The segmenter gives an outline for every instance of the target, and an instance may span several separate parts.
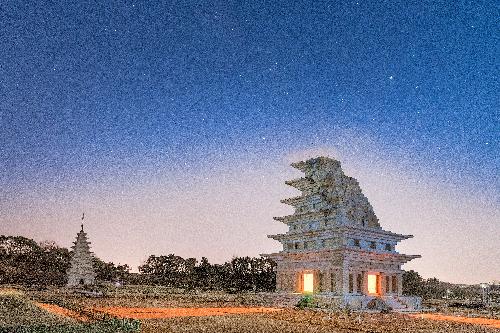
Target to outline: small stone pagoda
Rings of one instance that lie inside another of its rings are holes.
[[[363,194],[357,180],[344,174],[339,161],[324,156],[290,164],[306,174],[305,176],[285,183],[301,191],[301,195],[280,201],[295,207],[294,215],[273,218],[289,226],[287,233],[267,236],[282,243],[284,249],[277,253],[264,255],[277,262],[277,291],[284,293],[312,293],[340,306],[348,306],[355,309],[369,308],[380,301],[394,309],[419,309],[420,300],[415,297],[402,297],[402,264],[421,256],[400,254],[396,250],[397,243],[414,236],[394,233],[382,229],[371,205]]]
[[[90,243],[87,239],[87,235],[84,231],[82,223],[80,232],[79,232],[72,248],[72,257],[70,262],[71,266],[67,273],[68,277],[67,287],[75,287],[94,284],[96,275],[93,268],[93,255],[90,249]]]

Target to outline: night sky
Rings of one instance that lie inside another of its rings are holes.
[[[4,1],[0,5],[0,234],[18,234],[69,246],[78,231],[82,211],[87,215],[86,227],[95,253],[104,259],[136,266],[150,254],[173,253],[221,262],[235,255],[257,255],[278,250],[278,243],[265,235],[285,231],[285,227],[271,218],[292,212],[278,200],[298,194],[282,183],[301,174],[287,165],[298,159],[324,154],[340,159],[347,174],[358,179],[385,229],[416,236],[400,246],[400,251],[424,256],[405,267],[452,282],[481,282],[499,278],[500,196],[498,45],[499,5],[493,1],[307,1],[153,1]]]

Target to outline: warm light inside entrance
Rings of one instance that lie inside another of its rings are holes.
[[[371,294],[377,294],[377,275],[373,274],[368,274],[368,293]]]
[[[306,293],[312,293],[313,291],[313,274],[311,273],[305,273],[303,276],[303,292]]]

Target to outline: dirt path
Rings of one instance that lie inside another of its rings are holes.
[[[118,307],[102,307],[100,308],[94,308],[94,310],[107,313],[111,315],[123,318],[146,319],[154,319],[178,317],[199,316],[218,316],[232,314],[265,313],[279,311],[282,309],[261,307],[255,308],[242,308],[244,307],[236,308],[140,308]]]
[[[433,320],[446,321],[452,321],[456,322],[474,324],[492,327],[495,328],[500,328],[500,320],[496,319],[480,318],[469,317],[449,316],[451,315],[433,314],[426,313],[424,314],[414,314],[408,315],[415,318],[429,319]]]
[[[57,315],[71,318],[80,321],[85,322],[89,320],[88,318],[74,311],[52,304],[43,303],[35,302],[34,304],[43,309],[49,312]]]

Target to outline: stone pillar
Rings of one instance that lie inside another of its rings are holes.
[[[323,292],[331,292],[331,273],[329,270],[325,270],[323,273]]]
[[[402,288],[403,290],[402,281],[402,274],[398,274],[397,277],[397,295],[400,296],[402,295]]]
[[[348,294],[349,292],[349,272],[347,268],[345,266],[342,270],[341,281],[341,291],[340,289],[341,294]]]
[[[330,289],[332,293],[336,294],[340,294],[339,291],[340,282],[339,284],[340,275],[339,272],[336,270],[331,270],[330,273]]]
[[[286,278],[287,283],[286,284],[287,287],[286,288],[287,292],[296,292],[296,278],[297,280],[296,272],[292,271],[287,271]]]
[[[380,273],[381,286],[380,290],[381,296],[385,296],[388,292],[387,287],[387,279],[388,277],[386,273]]]
[[[321,274],[320,270],[315,270],[311,273],[313,273],[313,292],[316,293],[320,291],[320,274]]]
[[[363,274],[362,292],[363,295],[368,295],[368,272],[366,271],[364,271]]]
[[[304,272],[300,271],[295,274],[296,278],[295,279],[295,292],[302,293],[303,291],[303,273]]]

